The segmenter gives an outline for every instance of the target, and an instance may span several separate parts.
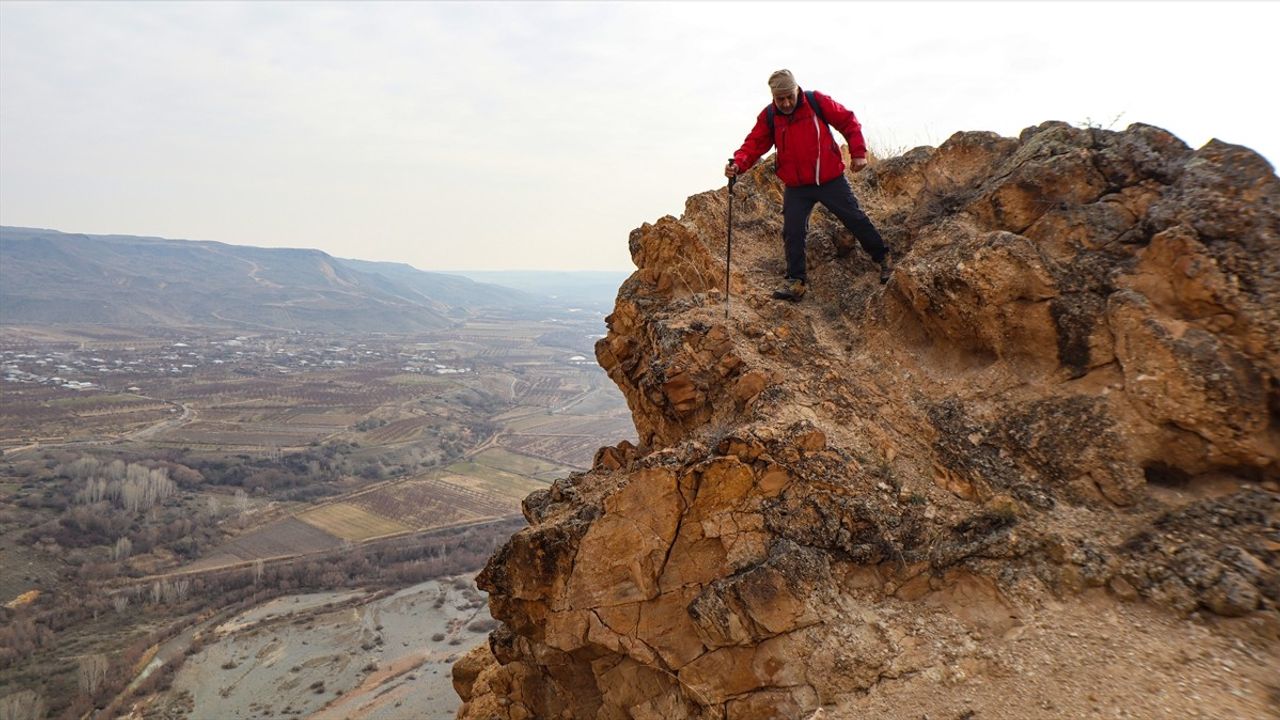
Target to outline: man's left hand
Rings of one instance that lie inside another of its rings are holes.
[[[867,160],[864,158],[851,158],[851,170],[856,173],[864,169],[867,165]]]

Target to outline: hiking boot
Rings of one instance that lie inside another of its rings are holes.
[[[804,295],[806,291],[806,284],[803,280],[787,278],[781,287],[773,293],[773,298],[782,300],[799,301]]]
[[[882,257],[879,264],[880,266],[879,279],[881,284],[887,283],[893,270],[893,264],[890,252],[886,252]]]

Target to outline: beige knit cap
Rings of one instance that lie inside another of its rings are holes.
[[[776,96],[783,95],[784,96],[789,94],[796,89],[797,84],[791,72],[786,69],[774,71],[769,78],[768,83],[772,92]]]

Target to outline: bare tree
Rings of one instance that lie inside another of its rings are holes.
[[[132,550],[132,541],[127,537],[123,536],[117,539],[112,551],[112,558],[116,561],[122,561],[131,556]]]
[[[174,604],[186,599],[189,593],[191,584],[190,579],[178,579],[173,581],[163,580],[154,581],[151,590],[152,604]]]
[[[126,472],[126,464],[123,460],[115,459],[104,468],[104,472],[109,480],[118,481],[124,479]]]
[[[94,476],[101,466],[100,461],[90,456],[82,456],[69,464],[60,468],[60,473],[75,480],[83,480]]]
[[[76,496],[76,501],[86,504],[94,504],[107,498],[109,489],[109,485],[107,479],[91,477],[85,479],[85,486]]]
[[[145,483],[150,473],[150,469],[143,465],[134,463],[130,463],[126,468],[125,479],[139,483]]]
[[[101,654],[81,656],[79,663],[78,674],[80,689],[90,696],[94,695],[105,679],[108,666],[105,656]]]
[[[128,464],[124,481],[111,482],[107,492],[117,504],[125,509],[133,512],[148,509],[176,493],[176,485],[168,476],[168,470],[164,468],[149,469],[142,465]]]
[[[31,690],[24,690],[0,698],[0,720],[42,720],[45,716],[45,703],[42,696]]]

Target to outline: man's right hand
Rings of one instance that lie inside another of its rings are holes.
[[[725,168],[725,176],[730,179],[735,178],[738,173],[735,162],[728,162]]]

